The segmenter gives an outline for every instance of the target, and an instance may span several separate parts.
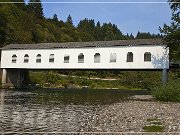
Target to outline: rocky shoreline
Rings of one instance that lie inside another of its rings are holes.
[[[148,95],[144,96],[143,95],[141,96],[135,96],[131,97],[132,100],[127,101],[110,105],[108,105],[98,110],[91,116],[84,121],[85,124],[81,125],[80,132],[133,132],[145,132],[143,128],[143,127],[148,126],[149,126],[151,118],[159,121],[155,123],[160,123],[164,127],[163,132],[171,132],[171,133],[175,132],[180,134],[180,103],[175,103],[169,102],[167,103],[155,101],[152,97]]]

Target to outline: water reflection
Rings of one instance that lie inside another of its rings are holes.
[[[74,132],[81,131],[81,125],[86,124],[85,122],[89,117],[94,115],[99,110],[106,105],[111,104],[117,102],[121,102],[125,100],[128,95],[132,95],[136,93],[136,91],[132,92],[132,91],[105,90],[77,90],[59,89],[23,90],[5,90],[1,89],[0,92],[0,98],[1,103],[0,106],[0,132]],[[144,94],[142,90],[140,94]]]
[[[4,104],[5,90],[3,88],[0,92],[0,111],[1,113],[4,109]]]

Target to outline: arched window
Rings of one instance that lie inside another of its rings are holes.
[[[116,53],[111,53],[110,56],[110,63],[115,63],[116,61]]]
[[[127,55],[127,62],[133,62],[133,53],[132,52],[128,52]]]
[[[64,57],[64,63],[69,63],[70,56],[67,54],[65,54]]]
[[[80,53],[78,56],[78,63],[84,63],[84,57],[83,53]]]
[[[39,53],[36,57],[36,63],[41,63],[41,55]]]
[[[54,54],[50,54],[49,58],[49,62],[52,63],[54,63]]]
[[[100,63],[100,54],[98,53],[97,52],[94,56],[94,63]]]
[[[17,57],[14,53],[12,56],[12,63],[16,63],[17,59]]]
[[[145,52],[144,55],[144,62],[150,62],[151,60],[151,53],[149,52]]]
[[[28,63],[29,61],[29,56],[30,55],[26,54],[24,56],[24,63]]]

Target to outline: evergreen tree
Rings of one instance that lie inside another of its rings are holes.
[[[95,24],[94,20],[85,18],[85,19],[80,21],[76,29],[73,25],[72,17],[69,15],[65,24],[62,20],[58,21],[57,15],[55,13],[52,19],[47,19],[43,17],[43,14],[41,2],[38,0],[30,0],[30,2],[25,9],[18,7],[21,5],[15,4],[0,4],[0,42],[1,46],[12,43],[25,43],[56,42],[61,42],[88,41],[111,40],[132,39],[135,37],[131,34],[127,35],[123,35],[119,28],[118,30],[117,25],[110,23],[104,23],[102,26],[99,21]],[[147,33],[142,33],[138,32],[137,37],[140,38],[144,37],[149,38],[151,35],[154,39],[162,35],[158,35]],[[24,0],[17,0],[23,4],[24,4]],[[12,0],[5,0],[10,1]],[[37,5],[40,4],[40,6]]]
[[[115,37],[114,40],[119,40],[124,38],[124,37],[122,33],[118,28],[117,25],[113,24],[112,26],[113,30],[113,33]]]
[[[4,14],[0,14],[0,19],[1,17],[0,22],[0,47],[2,47],[7,41],[7,20]]]
[[[130,38],[128,32],[126,35],[126,39],[129,39]]]
[[[170,7],[172,11],[171,25],[169,26],[165,24],[164,24],[163,28],[160,28],[160,32],[164,34],[165,34],[165,41],[168,42],[168,45],[170,49],[170,59],[175,60],[180,60],[180,1],[178,0],[169,0],[170,4]]]
[[[66,24],[70,26],[73,26],[72,16],[71,18],[70,14],[67,18]]]
[[[104,23],[101,28],[102,30],[103,36],[102,34],[103,40],[117,40],[124,39],[124,37],[122,33],[117,27],[116,25],[110,23],[106,24],[108,23]]]
[[[54,14],[53,17],[53,21],[58,22],[58,19],[57,14]]]
[[[136,37],[137,38],[139,38],[140,34],[140,32],[138,30]]]
[[[114,40],[115,37],[113,33],[113,28],[111,23],[106,24],[105,22],[102,27],[103,29],[104,35],[104,39],[105,41]]]
[[[90,19],[90,20],[86,18],[85,19],[80,21],[77,28],[82,32],[86,32],[87,33],[93,38],[95,38],[95,24],[93,19]]]
[[[138,31],[136,38],[139,39],[147,39],[156,38],[158,36],[154,34],[150,34],[148,31],[148,33],[144,32],[140,32]]]
[[[134,39],[134,37],[132,33],[131,33],[129,38],[132,39]]]
[[[36,16],[38,18],[44,18],[43,12],[43,8],[41,2],[41,0],[30,0],[28,6],[28,10],[29,12],[33,12]]]
[[[96,27],[100,29],[101,27],[99,20],[96,25]]]
[[[24,0],[10,0],[13,2],[20,2],[16,4],[17,6],[24,10],[26,9],[25,2]]]
[[[103,34],[101,28],[100,22],[98,21],[95,28],[95,40],[99,41],[102,40],[103,40],[102,37]]]

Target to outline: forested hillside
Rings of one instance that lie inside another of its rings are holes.
[[[41,3],[31,3],[25,4],[23,0],[16,0],[16,2],[22,2],[22,4],[18,3],[1,3],[0,6],[0,43],[1,47],[11,43],[25,43],[60,42],[66,42],[85,41],[108,40],[135,39],[133,38],[154,38],[161,37],[161,35],[156,35],[148,33],[144,33],[138,32],[136,37],[131,34],[124,34],[118,29],[117,25],[110,23],[106,23],[100,24],[99,20],[97,23],[92,19],[88,19],[86,18],[80,21],[78,25],[74,26],[73,22],[73,18],[69,15],[66,21],[59,20],[56,14],[50,18],[44,17],[43,13],[43,9],[42,5],[40,0],[30,0],[30,2],[39,2]],[[15,0],[3,0],[3,2],[10,2]]]

